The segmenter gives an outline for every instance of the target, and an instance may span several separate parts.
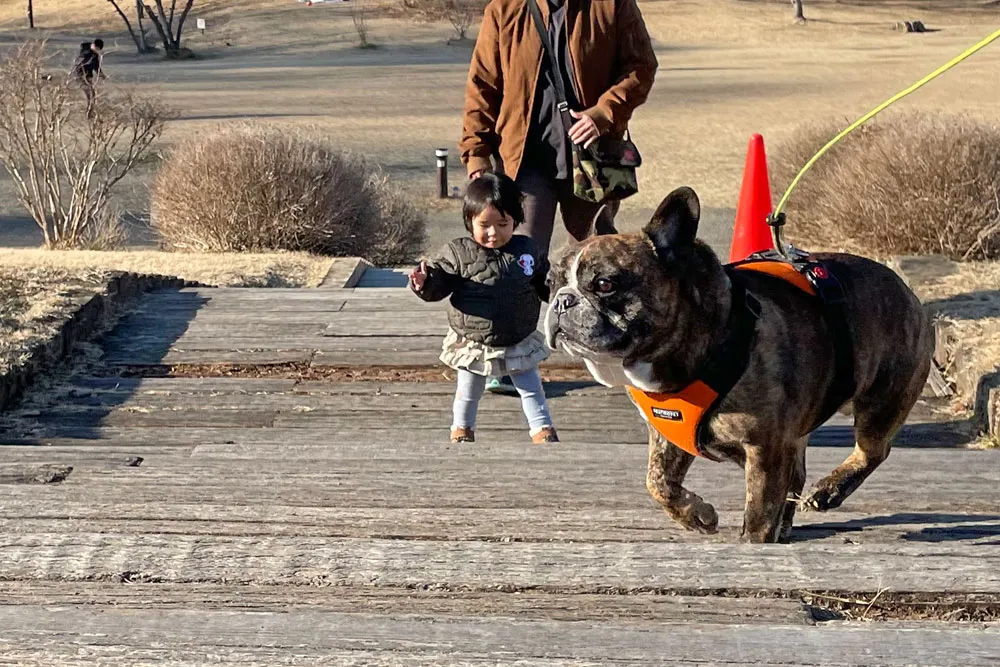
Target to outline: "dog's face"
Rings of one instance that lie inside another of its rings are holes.
[[[714,266],[721,268],[708,247],[695,241],[700,213],[699,199],[691,188],[679,188],[666,197],[641,233],[598,236],[570,246],[554,258],[548,279],[552,294],[545,318],[545,332],[548,345],[553,349],[561,347],[569,354],[606,366],[610,363],[628,371],[683,346],[685,341],[678,339],[687,332],[690,320],[701,305],[704,288],[712,289],[711,279],[704,287],[698,284]]]

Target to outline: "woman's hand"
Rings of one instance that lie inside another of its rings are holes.
[[[570,114],[576,121],[569,130],[569,136],[573,142],[586,148],[599,138],[600,133],[594,120],[588,116],[571,110]]]
[[[409,275],[411,287],[418,292],[422,290],[427,278],[427,273],[426,262],[422,261],[418,267]]]

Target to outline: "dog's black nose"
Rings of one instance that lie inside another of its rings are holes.
[[[578,303],[578,297],[575,295],[570,293],[566,293],[556,297],[556,308],[557,312],[564,312]]]

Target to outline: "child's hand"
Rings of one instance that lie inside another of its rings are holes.
[[[418,267],[409,275],[411,287],[418,292],[422,290],[427,278],[427,273],[426,262],[422,261]]]

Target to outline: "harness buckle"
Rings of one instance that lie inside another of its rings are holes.
[[[846,298],[843,288],[838,279],[825,268],[822,264],[816,263],[810,263],[807,267],[805,273],[807,278],[816,290],[817,294],[824,303],[831,304],[839,304],[844,302]]]

